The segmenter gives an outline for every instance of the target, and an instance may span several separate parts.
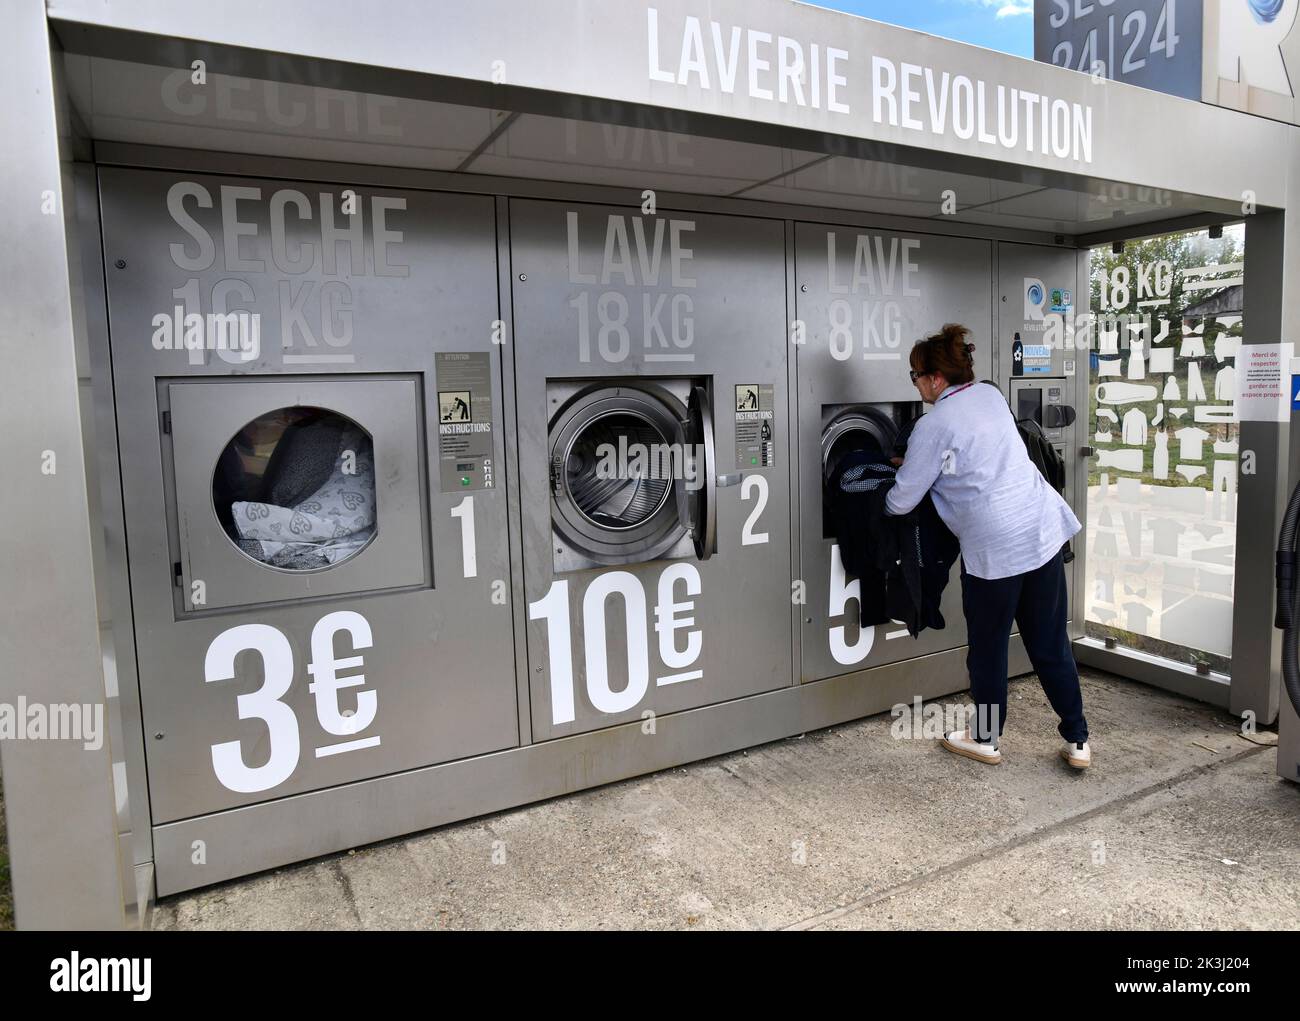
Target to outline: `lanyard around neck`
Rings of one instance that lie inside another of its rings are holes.
[[[940,395],[939,400],[940,402],[955,394],[959,393],[969,388],[975,384],[971,381],[955,389],[952,389]]]

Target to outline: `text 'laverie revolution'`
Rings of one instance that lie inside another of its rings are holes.
[[[866,92],[873,122],[909,131],[925,131],[1011,151],[1037,153],[1084,163],[1092,162],[1092,107],[1028,89],[988,83],[977,77],[872,54]],[[657,8],[647,8],[648,79],[707,92],[748,95],[752,99],[849,115],[863,89],[853,79],[853,61],[848,50],[747,28],[687,16],[678,24],[661,23]]]

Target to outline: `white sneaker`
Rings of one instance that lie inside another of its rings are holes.
[[[1088,742],[1079,743],[1067,741],[1060,750],[1061,757],[1065,759],[1071,767],[1078,769],[1088,768],[1091,764],[1091,752]]]
[[[942,746],[951,752],[989,764],[1000,764],[1001,754],[995,742],[985,743],[974,740],[971,735],[970,730],[948,732],[941,740]]]

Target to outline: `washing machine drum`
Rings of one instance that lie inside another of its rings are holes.
[[[553,419],[550,430],[552,520],[558,541],[568,542],[573,552],[598,564],[626,564],[653,560],[666,553],[689,532],[695,540],[696,553],[704,560],[712,549],[712,428],[705,391],[693,389],[689,409],[667,390],[658,387],[596,386],[578,394]]]
[[[564,487],[579,512],[596,527],[615,530],[635,529],[653,517],[666,503],[671,491],[671,481],[652,474],[633,478],[611,478],[600,474],[604,450],[618,450],[620,441],[630,449],[652,448],[673,442],[672,438],[664,434],[649,420],[629,411],[611,411],[591,421],[575,435],[564,454]]]
[[[828,483],[842,460],[849,453],[864,450],[879,454],[884,458],[890,458],[898,435],[899,427],[887,412],[871,407],[859,407],[843,413],[835,418],[825,429],[822,438],[823,480]]]

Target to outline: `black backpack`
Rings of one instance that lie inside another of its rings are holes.
[[[1022,419],[1015,422],[1017,429],[1025,446],[1030,460],[1035,464],[1046,481],[1059,494],[1064,496],[1066,481],[1066,464],[1059,452],[1046,438],[1039,423],[1031,419]],[[1070,563],[1074,558],[1071,545],[1068,539],[1062,548],[1063,562]]]
[[[1025,445],[1028,456],[1051,487],[1064,498],[1066,482],[1066,465],[1064,459],[1043,433],[1040,423],[1033,419],[1015,419],[1009,405],[1008,410],[1012,415],[1018,432]],[[1071,544],[1068,539],[1062,548],[1063,562],[1070,563],[1074,558]],[[1001,389],[993,380],[983,380],[988,385]]]

